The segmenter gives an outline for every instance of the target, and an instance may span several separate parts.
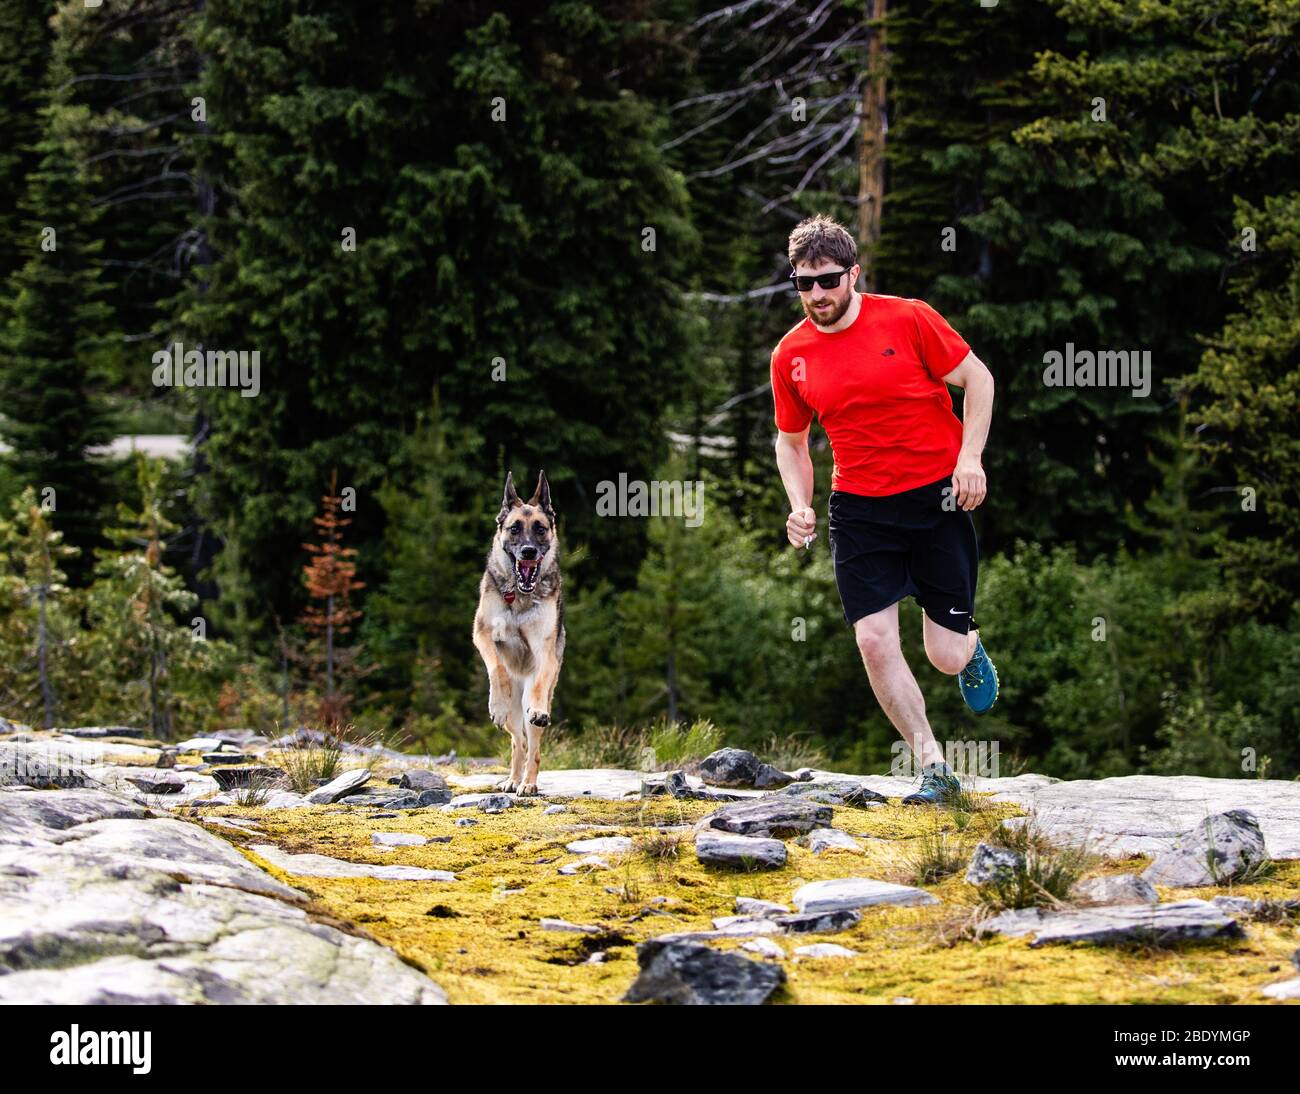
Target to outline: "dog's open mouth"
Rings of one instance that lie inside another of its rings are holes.
[[[515,573],[517,586],[520,591],[531,592],[535,585],[540,564],[540,560],[531,560],[515,559]]]

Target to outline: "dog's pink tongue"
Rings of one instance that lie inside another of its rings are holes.
[[[521,561],[519,565],[521,578],[526,582],[531,581],[534,570],[536,569],[537,563],[530,561]]]

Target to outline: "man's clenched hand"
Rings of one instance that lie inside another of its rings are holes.
[[[810,506],[790,512],[786,523],[787,535],[791,544],[796,547],[807,547],[816,537],[816,513]]]

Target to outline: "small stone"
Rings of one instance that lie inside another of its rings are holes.
[[[603,950],[598,950],[589,955],[584,964],[592,965],[605,963],[607,957],[607,952]]]
[[[392,847],[421,846],[429,842],[426,837],[412,833],[376,832],[371,834],[372,843],[377,846]]]
[[[735,900],[735,911],[740,914],[754,916],[789,914],[792,910],[785,905],[770,901],[754,898],[739,896]]]
[[[609,863],[595,855],[589,855],[557,869],[559,873],[567,876],[602,869],[609,869]]]
[[[863,850],[853,837],[847,833],[833,828],[815,829],[797,841],[817,855],[834,850],[843,850],[861,854]]]
[[[765,961],[754,961],[734,953],[720,953],[705,945],[689,942],[665,942],[655,939],[640,944],[636,949],[640,973],[624,997],[624,1001],[698,1005],[756,1005],[767,1001],[785,982],[785,974],[779,965]]]
[[[823,911],[771,917],[771,921],[787,933],[830,933],[845,930],[857,924],[861,918],[861,912],[848,909],[832,909]]]
[[[251,762],[256,758],[250,755],[236,752],[212,752],[203,755],[202,760],[207,763],[214,764],[238,764]]]
[[[634,845],[632,839],[622,836],[614,836],[574,841],[566,845],[566,850],[576,854],[609,853],[623,853],[631,851]]]
[[[1133,874],[1120,874],[1086,879],[1077,883],[1071,890],[1071,898],[1081,903],[1095,905],[1116,905],[1146,903],[1153,904],[1158,903],[1159,897],[1154,887],[1143,878]]]
[[[858,956],[857,952],[834,943],[818,943],[798,947],[793,951],[798,956],[814,958],[841,958]]]
[[[769,958],[783,959],[786,955],[784,950],[778,943],[767,937],[758,937],[746,941],[741,944],[740,948],[747,951],[756,953]]]
[[[125,776],[126,780],[142,792],[148,794],[175,794],[183,791],[185,784],[181,779],[168,775],[137,774]]]
[[[466,817],[457,819],[453,822],[457,826],[465,827],[476,825],[479,823],[476,819]]]
[[[1012,849],[981,843],[976,846],[964,878],[968,884],[978,886],[1009,883],[1019,873],[1025,869],[1025,860],[1023,855]]]
[[[1300,999],[1300,977],[1266,986],[1261,990],[1261,994],[1267,997],[1280,1000],[1295,999]]]
[[[915,1005],[915,999],[910,997],[902,996],[895,997],[890,1001],[894,1005]]]
[[[567,811],[565,806],[557,804],[549,805],[541,811],[543,815],[552,815],[566,812]]]
[[[540,920],[540,924],[543,930],[585,934],[601,934],[601,929],[598,925],[582,924],[576,924],[563,919],[545,917]]]

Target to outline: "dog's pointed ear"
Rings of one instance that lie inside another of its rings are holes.
[[[502,502],[502,506],[496,522],[501,525],[512,508],[521,503],[513,484],[512,472],[508,472],[506,477]]]
[[[537,486],[528,504],[539,506],[547,515],[553,527],[555,521],[555,513],[552,505],[549,484],[543,469],[539,474]]]

